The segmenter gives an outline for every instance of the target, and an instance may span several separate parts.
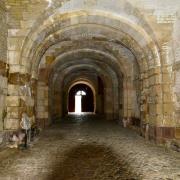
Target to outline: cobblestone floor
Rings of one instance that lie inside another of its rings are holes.
[[[130,130],[122,128],[114,122],[105,121],[101,118],[96,118],[92,116],[85,117],[68,117],[62,122],[57,124],[42,132],[38,140],[27,150],[8,149],[0,152],[0,180],[122,180],[145,179],[152,180],[180,180],[180,154],[155,145],[146,141],[138,135]]]

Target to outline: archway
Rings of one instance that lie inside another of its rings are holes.
[[[94,99],[93,91],[92,90],[88,85],[80,83],[75,85],[70,89],[68,97],[68,112],[71,113],[79,114],[86,113],[93,113],[95,112]]]

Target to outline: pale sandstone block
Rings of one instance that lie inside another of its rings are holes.
[[[41,118],[39,119],[43,118],[41,119],[45,118],[48,118],[48,112],[37,112],[36,116],[37,114],[37,118]]]
[[[171,114],[173,112],[174,108],[174,107],[172,103],[168,103],[163,105],[164,113],[169,114]]]
[[[7,80],[8,82],[7,77],[0,76],[0,80],[1,84],[0,82],[0,88],[3,89],[7,88],[7,83],[8,85]]]
[[[19,85],[15,85],[9,84],[8,87],[8,95],[17,96],[19,95],[19,90],[20,86]]]
[[[16,118],[14,119],[21,118],[20,115],[19,111],[18,110],[16,111],[11,111],[7,112],[7,117],[8,119],[11,118],[9,119],[13,118],[12,119]]]
[[[168,103],[172,102],[173,98],[172,100],[172,96],[171,93],[164,93],[163,95],[163,99],[164,103]]]
[[[7,96],[6,100],[7,106],[11,107],[12,106],[20,106],[20,100],[18,96]]]
[[[9,29],[8,32],[8,37],[21,37],[21,38],[26,36],[28,33],[28,29]]]
[[[18,37],[14,37],[12,38],[8,38],[8,50],[13,51],[19,51],[22,47],[24,39],[25,38],[20,37],[16,38]]]
[[[9,64],[14,65],[19,64],[20,60],[20,51],[8,51],[8,58]]]
[[[170,74],[163,74],[163,82],[167,83],[171,83],[171,78]]]
[[[40,112],[44,112],[45,111],[45,107],[43,106],[37,106],[37,111]]]
[[[37,93],[37,99],[39,100],[40,99],[44,99],[45,95],[45,94],[43,90],[38,90]]]
[[[10,130],[17,130],[19,127],[19,119],[7,119],[6,118],[5,122],[4,126],[5,124],[5,129]]]
[[[6,104],[6,96],[4,95],[0,95],[0,108],[4,108]]]
[[[43,106],[44,104],[44,100],[42,99],[37,99],[37,106]]]

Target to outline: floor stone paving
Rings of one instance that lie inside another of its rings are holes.
[[[169,150],[146,141],[136,133],[124,128],[120,127],[117,123],[106,121],[99,117],[93,116],[77,116],[76,118],[73,116],[67,116],[62,122],[55,124],[48,129],[43,131],[39,137],[28,150],[8,149],[0,151],[0,180],[122,180],[165,180],[180,180],[180,153]]]

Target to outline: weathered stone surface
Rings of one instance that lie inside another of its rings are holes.
[[[7,130],[15,130],[19,129],[20,125],[19,124],[19,119],[13,119],[7,118],[9,119],[5,119],[4,129],[5,128]]]
[[[20,87],[19,85],[8,84],[8,95],[13,96],[18,96],[19,95]]]
[[[7,76],[7,64],[4,62],[0,60],[0,75],[5,76]]]
[[[18,119],[19,118],[20,120],[21,116],[21,113],[19,107],[7,107],[7,118],[10,119]]]
[[[180,128],[176,128],[175,131],[175,137],[178,139],[180,139]]]
[[[10,84],[19,85],[24,85],[27,81],[28,83],[30,78],[28,74],[13,73],[10,73],[9,76],[8,80]]]
[[[111,1],[105,0],[63,0],[59,1],[51,0],[44,0],[38,1],[24,0],[2,0],[0,4],[0,73],[0,94],[2,94],[4,99],[1,105],[1,110],[11,107],[17,107],[25,109],[36,107],[36,111],[32,112],[30,109],[30,114],[37,112],[38,118],[47,119],[48,115],[55,115],[62,116],[68,113],[68,89],[76,82],[81,82],[90,83],[94,90],[96,112],[104,114],[115,120],[126,118],[131,119],[135,117],[155,127],[167,126],[168,127],[179,127],[180,93],[180,80],[179,65],[180,57],[179,53],[180,47],[179,43],[180,39],[179,26],[180,28],[179,7],[179,0],[174,0],[173,2],[169,1],[158,0],[158,2],[147,0],[115,0]],[[18,86],[23,86],[28,83],[29,85],[30,95],[25,95],[18,90]],[[6,94],[8,95],[7,100],[7,108],[4,103]],[[18,116],[12,113],[8,115],[12,118]],[[35,83],[31,82],[31,78],[36,78]],[[8,86],[7,81],[6,75],[8,78]]]
[[[20,100],[19,96],[7,96],[6,101],[8,107],[15,106],[16,107],[20,106]]]

